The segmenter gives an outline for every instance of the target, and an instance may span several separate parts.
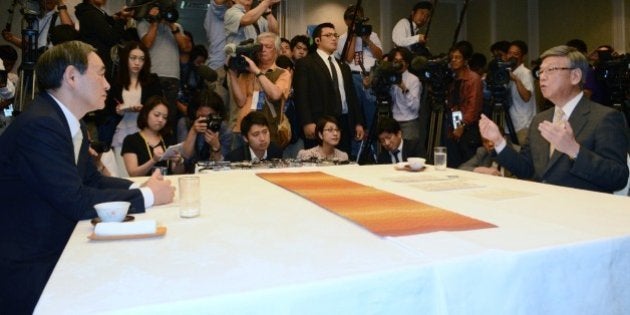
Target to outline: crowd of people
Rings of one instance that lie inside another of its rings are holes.
[[[279,158],[303,160],[392,164],[417,156],[431,158],[427,145],[428,117],[437,111],[429,96],[437,87],[420,79],[412,65],[414,56],[426,55],[427,36],[421,32],[430,19],[433,6],[429,1],[420,1],[392,29],[393,49],[385,54],[378,33],[356,29],[352,21],[364,19],[363,7],[349,6],[343,16],[347,31],[340,35],[337,26],[324,21],[310,33],[287,39],[279,37],[279,24],[271,8],[281,0],[262,0],[253,8],[251,0],[211,0],[204,21],[207,43],[198,45],[176,20],[165,18],[158,7],[149,8],[146,19],[133,20],[134,11],[123,8],[112,16],[103,10],[106,0],[86,0],[76,6],[75,17],[81,26],[78,32],[63,0],[44,0],[46,11],[41,17],[36,72],[38,95],[20,116],[10,122],[0,137],[0,198],[8,202],[0,213],[0,309],[27,313],[33,308],[76,222],[94,215],[93,204],[108,200],[130,200],[136,213],[173,200],[173,187],[164,175],[194,172],[197,161],[261,161]],[[525,41],[499,41],[490,47],[494,63],[510,64],[503,84],[505,117],[495,118],[497,90],[487,85],[486,58],[467,41],[459,41],[449,50],[447,64],[450,75],[445,85],[444,106],[440,108],[439,139],[432,139],[448,148],[448,166],[488,174],[513,176],[547,183],[611,193],[627,183],[630,146],[627,123],[620,112],[593,101],[605,102],[605,89],[594,79],[584,43],[576,39],[543,52],[537,72],[524,65],[529,50]],[[12,104],[20,81],[12,71],[23,40],[5,30],[1,36],[13,46],[0,46],[0,71],[9,74],[0,80],[0,103],[3,109]],[[396,79],[385,87],[389,115],[382,114],[383,99],[374,90],[374,71],[383,61],[394,65]],[[141,187],[113,176],[150,176]],[[115,157],[114,169],[98,160],[110,147]],[[29,285],[18,285],[24,278],[30,279]],[[95,143],[101,144],[101,152],[94,152]],[[170,146],[180,148],[167,156]]]

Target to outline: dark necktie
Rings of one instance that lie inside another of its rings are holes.
[[[393,151],[392,150],[392,154],[395,160],[395,163],[399,163],[400,161],[398,155],[400,152],[401,151],[397,149]]]
[[[335,94],[335,98],[338,103],[339,108],[341,108],[342,104],[341,97],[339,89],[339,80],[337,74],[336,68],[332,60],[332,56],[329,56],[328,59],[331,70],[334,87],[333,89]]]

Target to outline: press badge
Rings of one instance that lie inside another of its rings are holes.
[[[266,96],[264,91],[253,91],[252,98],[251,109],[257,111],[262,111],[265,101]]]
[[[451,115],[452,115],[452,118],[453,128],[456,129],[462,125],[463,115],[461,111],[453,111]]]

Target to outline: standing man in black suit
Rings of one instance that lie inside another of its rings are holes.
[[[394,118],[385,117],[380,119],[376,130],[382,149],[377,157],[377,164],[393,164],[406,161],[410,157],[426,157],[426,150],[420,139],[404,139],[400,125]]]
[[[339,36],[335,31],[334,25],[330,23],[324,23],[317,26],[314,30],[312,36],[317,47],[316,52],[298,60],[296,64],[293,84],[294,88],[295,102],[302,123],[305,140],[305,148],[310,148],[317,145],[315,128],[318,120],[325,115],[329,115],[337,119],[342,130],[341,140],[338,148],[351,154],[351,139],[360,140],[364,138],[363,118],[362,111],[359,107],[350,69],[346,63],[338,62],[333,56],[336,50]]]
[[[611,192],[623,188],[628,180],[629,172],[626,162],[629,145],[628,132],[625,118],[621,112],[590,101],[584,94],[582,90],[589,65],[584,55],[575,49],[567,46],[556,46],[541,54],[542,63],[538,71],[542,95],[556,106],[540,113],[534,117],[529,129],[526,142],[518,153],[509,145],[500,133],[496,124],[483,115],[480,124],[481,135],[494,143],[498,162],[519,178],[526,178],[557,185],[603,192]]]
[[[38,299],[78,220],[96,217],[93,205],[108,201],[130,201],[134,212],[144,212],[146,207],[172,202],[175,188],[157,172],[138,190],[131,181],[103,176],[98,172],[88,151],[89,146],[87,133],[80,120],[88,112],[103,108],[109,86],[105,78],[105,66],[93,47],[78,41],[71,41],[50,48],[39,58],[35,69],[41,94],[34,100],[25,112],[18,116],[0,137],[0,267],[0,314],[31,314]]]

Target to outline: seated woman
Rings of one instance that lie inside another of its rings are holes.
[[[182,155],[187,160],[186,167],[188,172],[194,171],[194,166],[197,161],[221,161],[230,152],[232,139],[232,134],[226,122],[223,118],[224,110],[224,105],[222,99],[215,91],[205,90],[193,96],[188,109],[188,117],[182,117],[178,123],[178,141],[183,142],[182,149]]]
[[[337,120],[333,117],[329,116],[324,116],[317,122],[315,131],[317,135],[318,146],[308,149],[299,151],[297,155],[297,159],[302,160],[310,160],[314,159],[318,160],[339,161],[348,161],[348,154],[336,148],[341,138],[341,131],[339,128]]]
[[[140,131],[131,135],[127,136],[124,140],[122,148],[122,154],[126,169],[130,176],[150,176],[152,170],[158,167],[166,169],[168,174],[178,174],[184,172],[183,159],[179,153],[166,160],[161,160],[169,143],[165,143],[164,137],[170,133],[168,129],[167,120],[169,113],[166,99],[161,96],[152,96],[147,101],[139,112],[137,124]]]

